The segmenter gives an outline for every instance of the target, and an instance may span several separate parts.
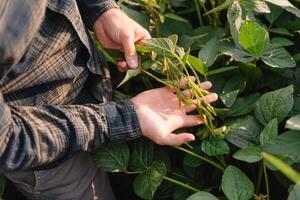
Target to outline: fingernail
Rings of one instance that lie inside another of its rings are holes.
[[[138,64],[136,60],[132,59],[130,60],[128,60],[128,65],[132,68],[137,68],[138,66]]]

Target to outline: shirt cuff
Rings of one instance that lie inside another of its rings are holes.
[[[91,30],[95,22],[100,15],[106,11],[112,8],[119,8],[119,7],[115,0],[81,0],[79,1],[78,2],[80,11],[84,22],[87,27]]]
[[[108,142],[122,142],[138,138],[142,135],[141,127],[135,110],[134,104],[129,100],[122,100],[124,101],[116,102],[112,102],[108,103],[103,107],[107,122],[108,127],[107,128],[107,136]]]

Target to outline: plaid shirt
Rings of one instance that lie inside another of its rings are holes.
[[[91,28],[96,18],[107,9],[118,7],[116,3],[112,0],[0,0],[0,7],[0,156],[0,171],[9,171],[23,169],[29,169],[61,162],[79,151],[90,151],[105,143],[123,141],[136,138],[141,135],[140,126],[133,105],[128,99],[117,103],[113,102],[102,103],[110,100],[111,90],[108,70],[102,55],[94,48],[86,28]]]

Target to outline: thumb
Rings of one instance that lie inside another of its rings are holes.
[[[167,135],[166,136],[163,140],[162,143],[164,143],[166,145],[175,146],[179,146],[183,144],[183,143],[190,142],[195,140],[195,136],[193,134],[189,133],[183,133],[177,134],[171,133]]]
[[[126,39],[123,40],[123,46],[125,57],[125,59],[127,63],[130,68],[137,68],[138,66],[138,62],[137,55],[134,44],[134,40],[133,36],[131,36]]]

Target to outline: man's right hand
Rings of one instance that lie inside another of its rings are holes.
[[[186,114],[196,109],[194,105],[185,105],[179,106],[179,101],[177,97],[172,89],[168,87],[159,88],[150,90],[143,92],[132,98],[132,102],[134,103],[137,114],[141,127],[143,135],[156,143],[160,145],[167,145],[178,146],[186,142],[193,141],[195,138],[193,134],[189,133],[174,134],[173,131],[179,128],[196,126],[202,124],[203,122],[199,115],[188,115]],[[211,93],[204,97],[206,101],[210,103],[216,101],[218,98],[217,94]],[[209,89],[212,85],[209,81],[201,83],[201,87],[204,89]],[[182,92],[187,96],[191,96],[190,90],[186,90]]]

